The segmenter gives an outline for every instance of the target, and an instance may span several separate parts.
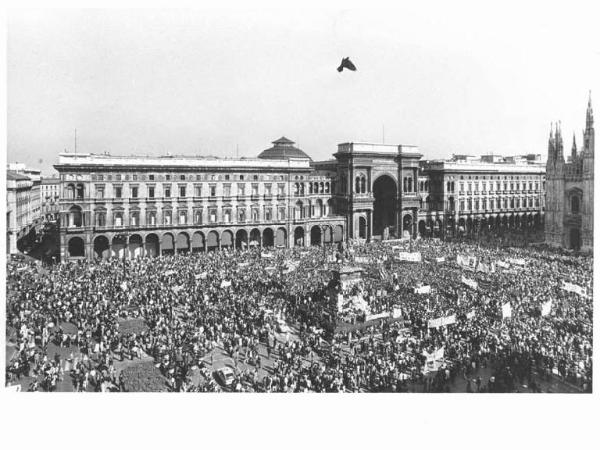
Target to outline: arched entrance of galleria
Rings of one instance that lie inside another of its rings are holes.
[[[395,180],[388,175],[382,175],[375,180],[373,184],[373,194],[374,198],[373,211],[373,236],[382,236],[386,226],[391,234],[396,231],[397,186]]]

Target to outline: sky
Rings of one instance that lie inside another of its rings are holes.
[[[282,135],[293,140],[316,161],[331,158],[339,143],[355,141],[419,146],[426,159],[450,157],[452,153],[509,155],[546,152],[550,123],[560,119],[568,150],[575,130],[580,146],[589,89],[600,112],[600,14],[595,14],[590,3],[490,5],[449,3],[432,6],[421,3],[396,9],[191,9],[107,9],[13,10],[8,12],[7,63],[7,158],[52,173],[60,151],[74,151],[74,132],[76,128],[78,153],[217,155],[254,157]],[[336,68],[346,55],[355,63],[358,71],[337,73]]]

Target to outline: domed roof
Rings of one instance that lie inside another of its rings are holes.
[[[296,143],[284,137],[282,137],[272,142],[274,146],[261,152],[257,157],[261,159],[275,159],[279,160],[284,159],[312,159],[303,151],[293,145]]]

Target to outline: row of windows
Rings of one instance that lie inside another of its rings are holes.
[[[462,174],[460,177],[461,180],[465,179],[484,180],[490,179],[491,180],[527,180],[538,179],[539,175],[518,176],[510,176],[506,175],[502,176],[499,175],[495,176],[491,175],[489,178],[485,175],[481,176],[481,177],[477,175],[473,176],[470,175],[465,178]]]
[[[495,191],[513,191],[517,190],[526,191],[539,191],[539,182],[527,182],[518,183],[504,181],[504,182],[497,181],[488,183],[483,181],[481,184],[481,190],[484,192],[488,191],[489,186],[489,191],[493,191],[495,186]],[[466,183],[467,192],[479,192],[480,183],[476,182],[477,183]],[[454,182],[447,182],[447,191],[454,191]],[[459,185],[460,193],[463,193],[465,188],[465,183],[461,182]],[[543,182],[543,189],[545,189],[545,182]]]
[[[489,199],[489,210],[500,209],[528,208],[536,207],[536,208],[540,206],[540,202],[539,198],[533,199],[534,198],[524,199],[508,199]],[[482,199],[481,202],[477,199],[473,200],[469,199],[467,200],[460,200],[459,207],[459,211],[486,210],[488,209],[488,199]]]
[[[99,174],[91,173],[91,181],[220,181],[224,180],[241,181],[255,181],[264,180],[285,181],[285,175],[229,174],[208,174],[204,173],[200,174],[131,174],[127,173],[123,174],[119,173],[111,174]],[[78,180],[82,179],[82,175],[66,175],[65,180]]]

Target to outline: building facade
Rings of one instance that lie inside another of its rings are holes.
[[[594,170],[595,133],[593,122],[593,113],[590,94],[586,114],[586,125],[583,134],[583,147],[580,153],[577,149],[576,139],[574,134],[569,161],[565,162],[562,133],[559,124],[551,130],[548,145],[548,155],[546,168],[547,176],[547,190],[546,194],[547,214],[545,225],[545,240],[548,245],[593,252]]]
[[[445,230],[470,232],[477,227],[532,227],[543,222],[545,168],[540,162],[516,159],[497,161],[483,159],[422,162],[418,147],[351,142],[340,144],[332,160],[314,161],[288,139],[282,137],[256,158],[231,159],[208,157],[128,157],[88,154],[61,154],[55,168],[59,171],[60,236],[61,258],[133,257],[181,252],[203,252],[227,248],[308,246],[343,242],[348,239],[371,240],[432,235],[443,236]]]
[[[59,197],[60,199],[60,179],[57,177],[50,177],[46,178],[42,178],[40,185],[41,207],[41,213],[46,220],[54,220],[58,218],[58,214],[60,210]]]
[[[6,248],[7,253],[13,254],[18,252],[18,242],[30,232],[35,219],[31,202],[32,196],[33,181],[27,176],[21,173],[7,169],[7,190],[7,202],[6,221],[7,227]]]
[[[454,155],[453,159],[440,161],[426,161],[422,163],[419,181],[420,202],[418,217],[418,232],[424,236],[439,236],[459,233],[469,234],[493,229],[510,228],[539,229],[543,227],[545,211],[544,191],[546,182],[545,167],[541,161],[540,155],[529,155],[521,157],[505,157],[488,155],[477,157]]]

